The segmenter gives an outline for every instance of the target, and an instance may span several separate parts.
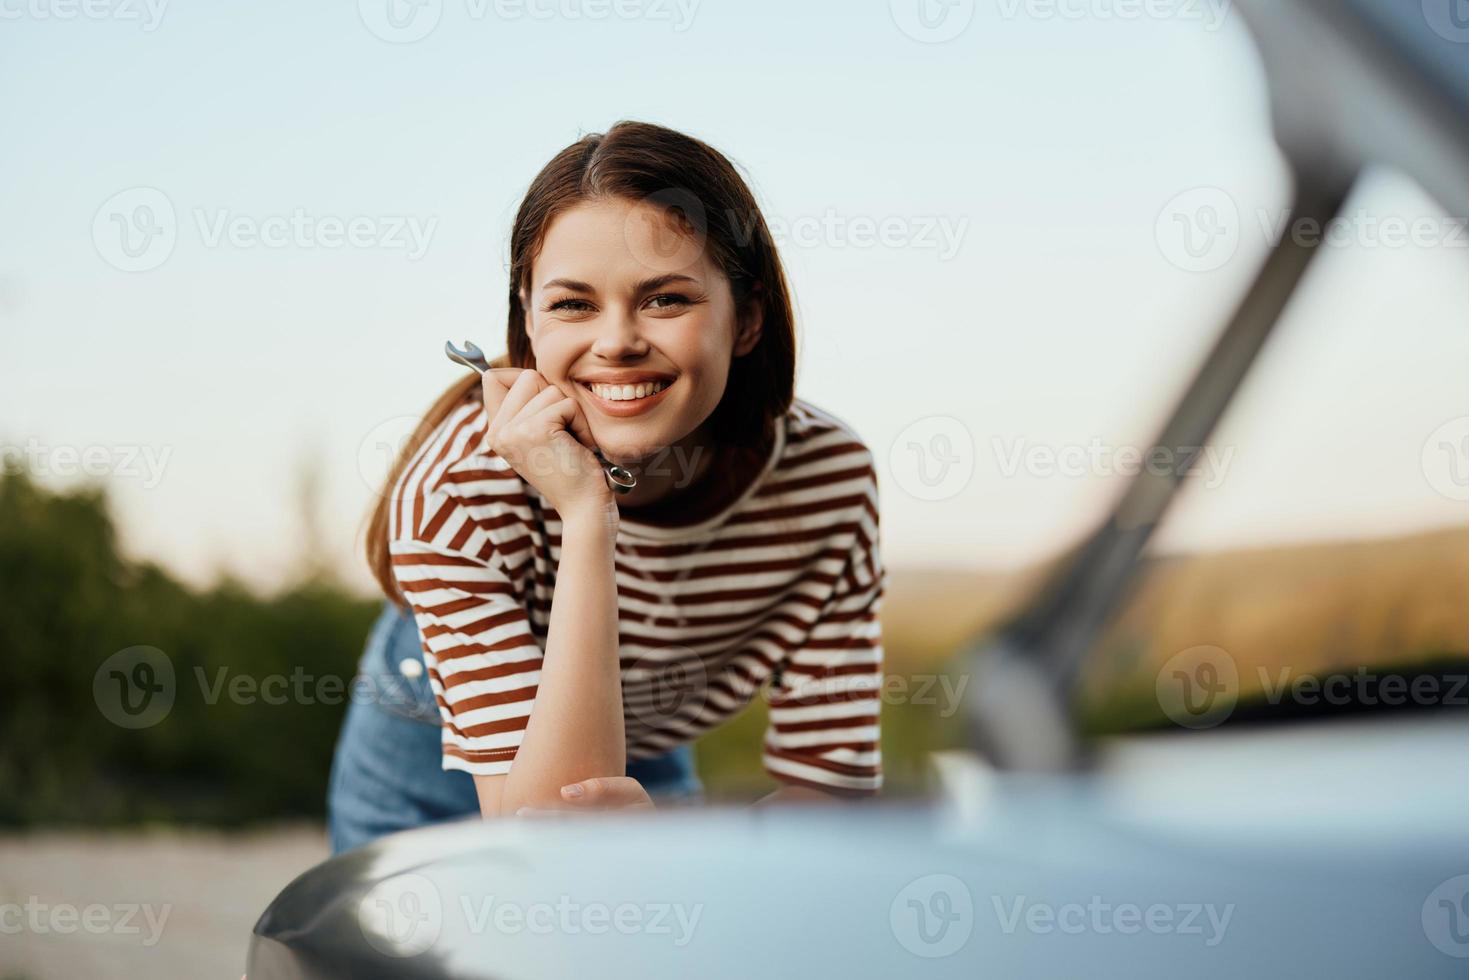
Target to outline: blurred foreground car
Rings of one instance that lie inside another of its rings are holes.
[[[968,652],[970,750],[939,757],[940,798],[848,808],[676,811],[645,815],[470,823],[406,833],[327,862],[290,883],[259,919],[248,956],[251,980],[340,977],[502,978],[603,977],[1236,977],[1242,976],[1459,977],[1469,975],[1469,724],[1451,705],[1285,726],[1233,726],[1144,737],[1083,739],[1072,707],[1089,652],[1137,578],[1143,555],[1191,460],[1177,457],[1172,471],[1139,473],[1109,519],[1056,571],[1019,614]],[[1268,70],[1277,139],[1295,173],[1295,215],[1329,221],[1368,166],[1386,165],[1408,174],[1455,215],[1469,214],[1469,44],[1454,44],[1434,16],[1454,17],[1455,0],[1240,0]],[[1283,237],[1156,441],[1158,447],[1205,446],[1320,246]],[[1206,718],[1218,684],[1202,672],[1184,707]]]

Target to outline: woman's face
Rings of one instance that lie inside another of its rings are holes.
[[[532,268],[530,293],[523,300],[538,371],[580,403],[598,445],[607,457],[627,465],[677,443],[707,420],[724,394],[731,360],[752,350],[759,335],[758,316],[740,327],[728,280],[696,236],[684,232],[653,205],[616,198],[584,203],[554,218]]]

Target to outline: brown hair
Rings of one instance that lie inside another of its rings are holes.
[[[619,198],[656,205],[702,241],[729,281],[738,316],[744,317],[758,308],[763,316],[761,334],[754,349],[732,362],[725,393],[709,419],[712,437],[721,444],[764,450],[772,443],[775,421],[789,409],[793,397],[796,353],[793,308],[785,275],[769,229],[747,184],[726,156],[698,139],[658,125],[621,120],[604,133],[588,134],[559,152],[534,178],[518,210],[511,233],[506,351],[493,365],[535,368],[521,296],[529,293],[532,265],[553,220],[566,210],[597,198]],[[388,541],[393,492],[405,468],[420,446],[458,405],[482,397],[478,375],[467,375],[441,394],[427,412],[392,467],[368,524],[365,547],[370,568],[388,598],[403,602],[392,575]]]

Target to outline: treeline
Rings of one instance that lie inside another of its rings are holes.
[[[186,587],[154,564],[130,561],[120,554],[104,492],[98,487],[54,493],[14,468],[0,472],[0,649],[7,675],[0,713],[0,826],[174,822],[225,824],[322,816],[331,754],[362,645],[378,603],[354,595],[321,575],[312,575],[267,598],[229,580],[203,591]]]

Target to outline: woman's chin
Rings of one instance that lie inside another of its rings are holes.
[[[658,452],[658,447],[645,438],[630,438],[630,433],[614,431],[621,426],[593,425],[592,436],[602,455],[610,461],[625,466],[635,464]]]
[[[660,452],[663,447],[614,443],[610,444],[598,442],[599,448],[605,458],[614,463],[632,469],[638,468]]]

